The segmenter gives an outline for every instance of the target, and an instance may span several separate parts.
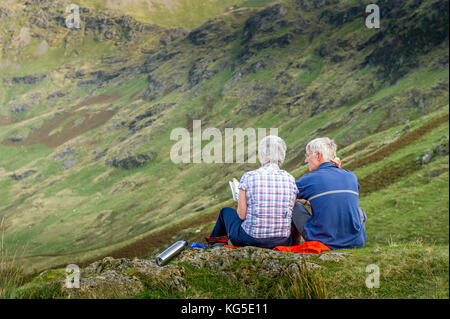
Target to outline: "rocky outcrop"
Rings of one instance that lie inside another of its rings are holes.
[[[150,126],[156,119],[160,113],[169,108],[175,105],[175,103],[157,103],[143,113],[137,116],[127,124],[125,121],[120,124],[122,125],[126,125],[130,131],[135,133],[141,130],[146,127]]]
[[[201,249],[197,248],[185,250],[179,258],[180,261],[189,263],[198,268],[207,268],[216,270],[220,270],[238,280],[239,276],[239,271],[232,271],[232,266],[238,263],[248,261],[249,271],[259,276],[267,278],[276,278],[285,275],[286,273],[298,271],[304,266],[313,268],[321,266],[314,263],[305,261],[310,257],[310,254],[287,253],[249,246],[237,249],[232,249],[225,247],[218,247],[210,249]]]
[[[151,101],[155,100],[164,95],[168,94],[173,91],[176,90],[182,86],[182,84],[176,81],[181,81],[178,76],[157,77],[152,75],[148,75],[148,83],[149,83],[147,88],[140,97],[145,100]]]
[[[117,40],[135,40],[141,32],[145,31],[144,25],[133,18],[129,16],[125,16],[116,17],[105,13],[101,15],[95,16],[88,15],[84,19],[84,23],[85,27],[84,31],[85,35],[95,35],[94,39],[98,41]]]
[[[319,19],[324,21],[329,24],[335,27],[339,27],[348,22],[355,20],[357,18],[362,18],[365,14],[365,4],[360,5],[351,7],[341,11],[331,10],[325,10],[320,14]]]
[[[270,37],[271,34],[276,34],[279,30],[293,25],[297,22],[306,28],[307,22],[298,16],[297,15],[297,20],[293,21],[282,19],[288,14],[288,8],[282,4],[276,4],[266,8],[249,18],[245,23],[242,34],[243,38],[242,44],[243,44],[242,48],[237,55],[237,57],[241,63],[245,63],[245,61],[255,56],[257,52],[269,48],[282,48],[290,45],[295,38],[295,33],[301,33],[301,30],[294,30],[281,35]],[[263,34],[264,38],[258,37],[258,36]]]
[[[60,152],[54,155],[53,158],[56,160],[60,160],[73,156],[77,155],[77,154],[70,146],[68,147],[67,147],[65,151]]]
[[[11,178],[18,181],[24,179],[37,171],[34,170],[28,170],[24,172],[19,174],[13,173],[15,174],[10,175]]]
[[[296,3],[298,8],[304,11],[308,12],[329,6],[337,3],[339,1],[335,0],[295,0],[295,4]]]
[[[223,36],[223,32],[225,24],[225,22],[220,20],[212,19],[206,23],[190,32],[186,38],[193,44],[198,46],[203,45],[201,46],[207,45],[212,42]]]
[[[256,97],[251,100],[250,101],[243,110],[243,112],[249,114],[254,115],[258,115],[263,113],[269,109],[272,105],[272,102],[276,96],[277,96],[278,92],[276,88],[270,87],[272,88],[264,88],[257,91]]]
[[[68,159],[64,161],[62,165],[62,169],[65,170],[69,169],[73,167],[78,163],[78,159],[74,158],[75,159]]]
[[[176,28],[164,30],[164,34],[161,38],[160,40],[160,44],[165,45],[167,45],[172,42],[180,38],[181,38],[185,37],[188,33],[188,31],[183,28],[179,27],[180,28]]]
[[[424,165],[429,163],[449,154],[449,137],[447,136],[443,136],[437,145],[431,150],[429,150],[422,155],[416,158],[415,161],[417,164]]]
[[[127,157],[123,159],[113,158],[108,160],[107,159],[105,163],[108,167],[110,165],[117,168],[122,168],[128,170],[143,167],[147,165],[157,157],[157,153],[155,152],[149,152],[151,153],[144,154],[140,154],[132,156]]]
[[[65,96],[65,92],[64,94],[61,90],[57,90],[59,91],[56,91],[48,95],[47,98],[48,99],[60,98],[64,96]]]
[[[202,58],[200,58],[195,61],[188,73],[188,78],[189,88],[191,88],[206,81],[210,78],[214,76],[218,71],[218,70],[208,68],[210,64],[212,64],[215,60],[210,61],[210,60]]]
[[[21,113],[27,111],[30,107],[30,105],[26,103],[16,104],[13,108],[12,107],[9,111],[10,114],[16,114]]]
[[[165,266],[160,267],[155,263],[154,258],[146,259],[136,258],[132,259],[107,257],[95,262],[80,270],[80,288],[67,288],[64,280],[45,282],[48,286],[58,284],[61,292],[60,297],[73,298],[132,298],[137,296],[147,288],[158,287],[168,290],[183,292],[189,288],[190,283],[185,277],[186,272],[184,264],[189,264],[200,269],[207,269],[224,274],[231,281],[239,281],[249,274],[268,279],[276,279],[286,275],[294,275],[299,272],[322,267],[317,262],[321,261],[330,262],[339,262],[351,255],[346,252],[325,252],[320,255],[312,254],[289,253],[254,247],[244,247],[237,249],[233,249],[225,247],[217,247],[209,249],[187,248]],[[47,270],[38,276],[45,277]]]
[[[263,31],[268,32],[272,32],[274,31],[273,27],[271,28],[273,22],[282,18],[288,13],[288,9],[285,5],[281,4],[275,4],[277,5],[270,6],[264,9],[258,13],[249,18],[246,22],[243,31],[245,41],[249,41],[254,37],[256,33]]]
[[[167,49],[162,49],[160,50],[159,50],[145,61],[142,70],[144,72],[150,73],[157,69],[160,66],[165,62],[171,59],[182,52],[179,51],[169,52],[168,53]]]
[[[47,77],[45,74],[40,74],[42,75],[29,75],[21,77],[14,77],[10,79],[4,78],[3,77],[3,82],[9,84],[33,84],[39,82],[43,80]]]
[[[363,66],[368,65],[379,66],[380,68],[377,74],[378,79],[385,79],[393,83],[406,74],[417,63],[418,55],[426,53],[443,42],[449,39],[449,15],[440,13],[449,11],[449,2],[444,0],[432,2],[429,6],[430,11],[424,11],[419,13],[416,11],[408,11],[408,16],[404,18],[415,22],[406,27],[395,20],[390,20],[384,28],[384,32],[377,33],[370,38],[358,47],[362,50],[373,44],[376,48],[366,56]]]
[[[110,257],[106,257],[103,259],[93,263],[81,271],[80,278],[80,289],[69,289],[65,287],[65,282],[61,282],[65,294],[74,297],[101,298],[126,297],[132,297],[136,295],[144,289],[146,283],[152,284],[160,283],[174,289],[185,290],[186,288],[183,278],[184,271],[183,267],[171,265],[160,267],[152,260],[138,259],[136,258],[132,260],[123,258],[117,259]]]

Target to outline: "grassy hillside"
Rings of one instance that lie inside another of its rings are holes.
[[[0,6],[1,44],[0,73],[0,216],[4,256],[15,255],[26,272],[75,263],[83,265],[106,255],[117,257],[150,256],[177,238],[197,241],[209,234],[220,207],[232,205],[227,181],[257,167],[254,163],[175,164],[170,159],[170,151],[175,142],[170,139],[171,130],[184,127],[192,132],[193,120],[202,120],[202,127],[235,128],[275,128],[288,145],[288,154],[283,167],[297,178],[308,171],[304,163],[304,147],[309,140],[319,136],[328,136],[336,141],[343,167],[355,171],[361,185],[361,205],[368,214],[366,250],[356,253],[363,261],[375,249],[386,250],[386,260],[396,260],[398,252],[389,247],[404,247],[412,257],[420,249],[431,250],[440,263],[435,292],[429,287],[417,294],[397,294],[394,289],[376,296],[442,297],[443,275],[448,274],[448,130],[448,17],[439,13],[448,10],[448,1],[379,1],[384,13],[380,30],[365,27],[365,6],[369,1],[327,1],[318,3],[308,0],[219,2],[215,1],[85,1],[80,1],[83,25],[81,30],[68,30],[60,18],[64,8],[61,3],[16,1],[10,6]],[[372,297],[354,290],[350,295],[337,292],[334,297]],[[40,20],[33,19],[36,9],[44,12]]]

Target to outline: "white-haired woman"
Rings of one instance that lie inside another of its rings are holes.
[[[280,167],[284,161],[286,152],[286,144],[279,136],[267,136],[260,141],[258,148],[258,158],[261,164],[259,169],[247,172],[243,175],[238,186],[239,192],[238,207],[237,211],[230,207],[226,207],[221,210],[215,226],[210,236],[207,240],[209,244],[224,241],[219,238],[227,235],[234,246],[254,246],[271,249],[277,246],[288,246],[294,244],[291,232],[292,212],[298,190],[296,186],[294,177]]]

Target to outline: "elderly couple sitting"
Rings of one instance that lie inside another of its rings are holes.
[[[336,157],[336,144],[328,138],[317,138],[307,144],[305,161],[308,165],[310,173],[306,174],[296,181],[292,175],[280,168],[285,159],[286,144],[279,136],[265,136],[258,145],[258,157],[261,164],[261,168],[245,173],[239,183],[238,211],[228,206],[221,210],[218,219],[210,237],[228,236],[234,246],[254,246],[271,249],[277,246],[290,246],[299,244],[300,234],[305,241],[318,241],[332,249],[355,248],[362,247],[366,241],[365,226],[366,214],[359,208],[359,186],[357,178],[351,171],[341,169],[340,159]],[[306,209],[304,205],[311,206],[311,213]]]

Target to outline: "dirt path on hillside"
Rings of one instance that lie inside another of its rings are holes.
[[[86,132],[101,126],[107,122],[118,112],[118,108],[115,109],[96,112],[90,112],[86,110],[83,110],[75,112],[68,112],[54,116],[51,120],[46,123],[40,128],[30,133],[24,141],[14,142],[9,140],[5,140],[1,143],[7,146],[27,146],[41,143],[50,148],[54,148]],[[60,126],[66,119],[67,121],[61,128]],[[60,127],[59,131],[55,132],[53,131]],[[74,116],[75,118],[67,120]]]
[[[78,104],[74,109],[77,109],[81,107],[90,105],[97,104],[112,103],[121,97],[121,95],[117,93],[118,94],[108,95],[101,95],[92,97]]]

